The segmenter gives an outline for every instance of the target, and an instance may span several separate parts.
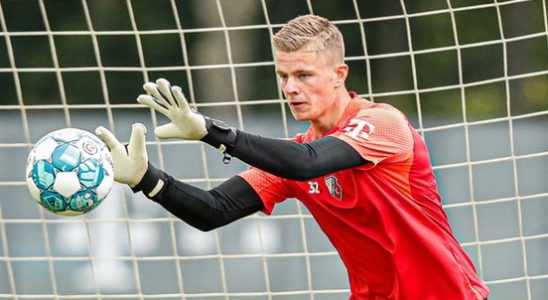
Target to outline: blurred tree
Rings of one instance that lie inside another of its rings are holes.
[[[269,27],[259,27],[268,23],[274,32],[289,19],[312,11],[336,21],[345,20],[339,27],[344,34],[347,50],[348,64],[352,66],[347,85],[362,94],[401,91],[408,95],[371,98],[376,101],[389,101],[405,111],[416,113],[422,100],[436,109],[426,110],[440,118],[460,120],[463,113],[443,97],[433,102],[432,95],[414,92],[415,86],[421,89],[458,86],[460,82],[467,83],[490,80],[484,84],[470,86],[457,98],[465,100],[466,114],[471,120],[507,115],[506,88],[510,96],[510,110],[513,115],[548,109],[548,79],[547,75],[504,79],[505,71],[510,76],[548,70],[547,36],[537,34],[545,31],[541,1],[529,1],[476,9],[449,11],[446,1],[408,1],[384,0],[334,1],[318,0],[268,0],[264,2],[252,0],[221,0],[218,7],[216,0],[134,0],[129,3],[124,0],[86,0],[84,8],[81,1],[45,0],[46,21],[37,1],[0,0],[6,28],[1,28],[3,32],[36,32],[31,35],[0,36],[0,105],[17,104],[15,77],[20,79],[24,104],[60,104],[60,87],[65,86],[68,104],[101,103],[102,92],[88,90],[103,89],[96,73],[62,71],[62,77],[57,77],[54,72],[30,73],[24,69],[14,74],[9,68],[53,68],[54,58],[61,68],[128,67],[137,69],[105,72],[110,103],[132,103],[146,77],[153,79],[163,76],[184,87],[199,102],[274,99],[279,98],[272,60]],[[461,8],[491,1],[460,1],[449,2],[452,8]],[[170,71],[142,71],[141,67],[179,67]],[[458,44],[466,47],[452,50],[431,51],[436,48],[451,47]],[[55,33],[51,42],[46,31],[46,25]],[[535,34],[535,36],[509,41],[505,39]],[[175,32],[177,18],[184,32]],[[257,67],[243,65],[249,63],[268,63]],[[88,9],[92,28],[88,24],[85,13]],[[97,33],[97,46],[92,39],[92,31]],[[346,23],[359,17],[363,23]],[[200,68],[186,73],[187,66]],[[67,84],[60,85],[57,78],[62,78]],[[367,61],[354,58],[365,55]],[[258,25],[254,30],[243,26]],[[157,30],[173,30],[163,34]],[[9,55],[10,50],[14,53],[12,62]],[[499,84],[490,82],[500,78]],[[403,18],[404,11],[411,16]]]

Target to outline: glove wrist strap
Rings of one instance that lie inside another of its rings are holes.
[[[151,198],[161,198],[163,190],[167,181],[164,177],[164,173],[159,169],[155,167],[148,161],[148,167],[146,172],[139,183],[134,187],[132,187],[133,192],[138,193],[136,192],[142,191],[147,197]]]
[[[223,163],[230,163],[230,157],[233,155],[237,137],[237,129],[234,128],[219,120],[208,118],[210,117],[205,117],[205,119],[207,134],[200,140],[218,149],[222,153],[224,154]]]

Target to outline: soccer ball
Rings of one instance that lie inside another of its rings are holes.
[[[26,171],[26,179],[29,190],[35,200],[46,209],[58,215],[69,216],[81,215],[94,209],[100,204],[110,191],[114,178],[112,158],[106,145],[92,133],[83,130],[72,128],[66,128],[49,133],[35,144],[28,157]]]

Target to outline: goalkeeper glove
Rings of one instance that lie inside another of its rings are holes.
[[[132,129],[131,136],[127,148],[107,129],[101,126],[95,130],[96,135],[110,148],[114,166],[114,180],[120,183],[127,184],[132,187],[135,187],[141,180],[147,171],[148,165],[148,158],[145,145],[145,136],[146,130],[145,125],[138,123],[132,125]]]
[[[161,78],[156,81],[156,83],[148,82],[143,85],[143,89],[147,92],[147,95],[141,95],[137,98],[137,102],[141,103],[166,116],[172,122],[155,128],[155,135],[159,138],[179,138],[189,140],[201,140],[217,148],[223,153],[225,153],[225,163],[231,160],[226,154],[232,154],[233,149],[237,138],[237,130],[229,126],[221,121],[212,119],[202,115],[191,108],[180,87],[171,85],[166,79]]]

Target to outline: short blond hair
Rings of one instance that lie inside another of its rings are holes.
[[[273,44],[276,50],[284,52],[290,52],[297,51],[306,47],[310,50],[319,52],[328,51],[332,52],[337,63],[343,63],[344,59],[344,42],[343,37],[339,29],[327,19],[316,15],[309,14],[294,18],[281,28],[273,37]]]

